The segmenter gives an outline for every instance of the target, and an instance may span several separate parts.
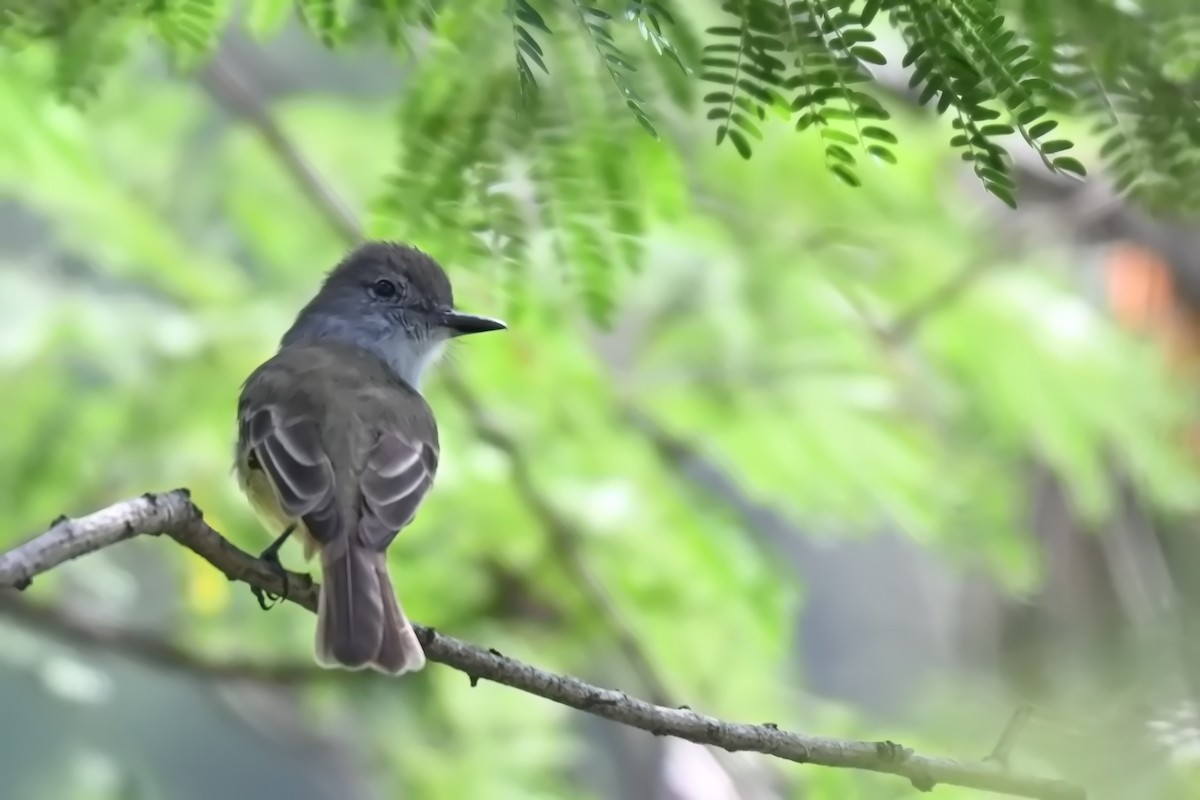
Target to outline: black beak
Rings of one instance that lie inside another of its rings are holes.
[[[454,336],[473,334],[506,329],[507,327],[503,322],[495,319],[449,310],[441,313],[439,322],[441,326],[451,331]]]

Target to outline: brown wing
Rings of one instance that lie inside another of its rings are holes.
[[[390,544],[400,530],[411,522],[432,483],[438,460],[437,450],[426,442],[411,442],[394,433],[383,433],[372,448],[359,483],[363,501],[363,511],[359,529],[360,540],[373,550],[383,550]]]
[[[303,520],[313,538],[320,542],[332,542],[341,528],[335,500],[332,465],[321,444],[320,429],[316,421],[308,416],[287,416],[285,410],[277,403],[249,409],[244,417],[245,435],[251,454],[251,469],[255,462],[266,473],[275,489],[281,510],[290,518]]]

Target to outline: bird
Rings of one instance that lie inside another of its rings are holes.
[[[356,247],[335,266],[283,336],[277,352],[246,377],[238,401],[234,469],[240,486],[263,525],[279,535],[261,556],[281,572],[278,550],[294,532],[303,540],[306,560],[318,554],[322,573],[314,651],[315,662],[326,668],[369,669],[397,676],[423,669],[425,653],[396,595],[388,570],[387,551],[400,530],[412,523],[436,476],[439,459],[438,431],[434,413],[419,390],[423,376],[456,337],[507,328],[502,321],[456,310],[449,276],[433,257],[403,242],[370,241]]]

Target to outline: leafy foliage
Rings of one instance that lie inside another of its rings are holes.
[[[1200,63],[1200,17],[1170,0],[1149,1],[1136,11],[1110,0],[1064,0],[1060,3],[1000,0],[725,0],[701,38],[691,27],[696,14],[681,17],[666,0],[506,0],[506,31],[484,18],[496,12],[471,0],[414,3],[403,0],[303,0],[295,5],[302,25],[327,48],[381,35],[392,46],[412,50],[412,31],[423,28],[457,43],[461,58],[477,64],[472,85],[432,93],[459,106],[437,124],[400,122],[408,169],[422,163],[420,152],[439,150],[424,190],[389,203],[407,210],[437,194],[426,210],[436,219],[444,208],[461,205],[471,184],[481,218],[495,218],[512,259],[530,234],[509,202],[498,199],[487,181],[498,178],[502,152],[529,152],[533,145],[582,138],[582,122],[537,110],[540,85],[584,36],[598,68],[592,95],[575,85],[571,101],[599,108],[609,93],[644,130],[657,137],[670,101],[688,106],[699,85],[719,145],[726,142],[749,159],[769,117],[789,118],[797,131],[818,137],[828,169],[846,184],[860,185],[863,164],[896,163],[899,141],[886,107],[872,87],[872,70],[898,63],[921,102],[950,120],[950,142],[988,190],[1009,205],[1015,204],[1011,154],[1014,144],[1034,150],[1049,170],[1080,177],[1086,170],[1056,115],[1081,114],[1095,120],[1099,152],[1122,189],[1169,207],[1200,205],[1200,116],[1190,83]],[[153,2],[61,0],[20,6],[3,20],[3,44],[12,47],[39,40],[56,42],[56,65],[49,79],[63,98],[79,104],[93,98],[106,71],[119,60],[139,20],[146,21],[182,67],[196,65],[211,52],[231,10],[230,0],[160,0]],[[290,2],[255,0],[244,11],[247,26],[261,36],[273,35],[288,17]],[[604,207],[612,196],[603,192],[588,201],[596,218],[622,216],[621,239],[637,228],[631,214]],[[446,20],[468,19],[486,27],[489,37],[471,37]],[[579,242],[588,262],[614,258],[610,250]],[[632,178],[620,162],[596,164],[598,173]],[[535,136],[536,125],[553,117],[555,131]],[[502,41],[508,41],[508,59],[494,57]],[[392,184],[410,189],[413,177]],[[417,142],[418,135],[436,135],[436,140]],[[649,47],[626,46],[636,37]]]
[[[517,265],[540,235],[549,238],[581,282],[591,312],[603,315],[614,267],[637,267],[636,233],[645,227],[642,212],[611,189],[637,184],[636,164],[616,145],[586,128],[585,120],[600,120],[617,142],[631,120],[651,135],[687,136],[674,107],[688,111],[700,97],[717,140],[749,159],[776,119],[787,119],[801,135],[816,137],[828,170],[846,184],[860,186],[864,169],[894,163],[904,153],[888,107],[873,81],[874,70],[902,70],[917,101],[949,120],[948,140],[987,190],[1010,206],[1016,203],[1012,170],[1014,147],[1032,150],[1050,171],[1081,178],[1087,171],[1064,121],[1069,114],[1089,119],[1096,137],[1088,142],[1110,169],[1117,186],[1164,208],[1200,207],[1200,110],[1193,85],[1200,63],[1200,16],[1173,0],[1148,0],[1137,9],[1109,0],[732,0],[698,7],[681,16],[672,0],[507,0],[503,14],[480,0],[303,0],[294,4],[296,21],[326,48],[379,39],[414,58],[415,72],[402,84],[396,119],[402,153],[378,210],[412,234],[451,222],[469,230],[463,252],[484,248]],[[12,49],[40,41],[53,43],[54,61],[45,78],[69,103],[89,103],[141,24],[148,25],[179,68],[192,68],[210,56],[234,6],[231,0],[159,0],[155,2],[59,0],[20,6],[3,18],[0,41]],[[287,24],[293,4],[276,0],[245,3],[242,23],[260,38],[274,36]],[[470,83],[448,79],[470,63]],[[432,34],[432,48],[416,44],[420,30]],[[571,234],[545,226],[567,218]]]
[[[1050,7],[1026,0],[1019,9],[1036,38],[1032,40],[1040,52],[1060,51],[1043,78],[1061,94],[1053,99],[1058,107],[1094,120],[1094,131],[1100,141],[1099,153],[1108,166],[1119,189],[1132,191],[1150,204],[1176,211],[1200,205],[1200,164],[1196,156],[1200,135],[1195,67],[1200,20],[1185,6],[1166,0],[1145,3],[1139,12],[1117,3],[1097,3],[1073,0]]]
[[[657,137],[657,133],[646,112],[644,100],[634,87],[629,78],[629,74],[636,71],[614,40],[608,26],[613,17],[601,9],[576,0],[572,0],[579,15],[580,22],[594,46],[597,55],[627,107],[633,114],[636,120],[653,136]]]
[[[160,36],[171,51],[183,65],[190,66],[209,54],[214,49],[232,6],[232,0],[162,0],[149,4],[152,8],[150,19]]]
[[[513,58],[522,100],[528,102],[547,66],[549,41],[557,39],[546,19],[570,14],[591,40],[598,59],[630,114],[653,134],[656,113],[632,79],[640,64],[665,57],[686,73],[699,65],[699,78],[712,86],[704,96],[718,138],[748,158],[769,110],[793,117],[797,130],[812,130],[821,140],[828,168],[846,183],[859,185],[856,150],[882,162],[895,162],[896,135],[885,124],[889,115],[869,88],[870,68],[887,65],[889,59],[872,44],[884,23],[904,39],[902,62],[922,100],[952,119],[952,143],[990,192],[1013,204],[1008,141],[1015,134],[1040,155],[1048,169],[1072,175],[1085,174],[1068,138],[1048,135],[1058,127],[1048,114],[1084,111],[1096,119],[1105,141],[1101,151],[1122,186],[1161,201],[1192,203],[1197,165],[1189,153],[1200,141],[1200,118],[1188,83],[1200,62],[1200,14],[1184,13],[1170,0],[1147,2],[1138,12],[1108,0],[1069,0],[1051,4],[1020,0],[724,0],[722,24],[712,25],[697,66],[677,44],[694,36],[661,0],[602,3],[595,0],[507,0]],[[24,4],[4,21],[5,44],[48,38],[60,44],[55,82],[63,96],[79,102],[93,94],[105,67],[118,59],[131,22],[143,17],[175,53],[190,62],[210,52],[230,7],[229,0],[165,0],[144,4],[118,0]],[[329,47],[382,30],[390,42],[402,43],[409,25],[442,29],[438,17],[472,1],[444,2],[428,7],[397,0],[300,0],[299,17],[310,32]],[[275,31],[287,8],[280,0],[255,0],[246,12],[255,31]],[[631,24],[652,47],[652,54],[636,55],[621,49],[612,27]]]
[[[338,46],[344,36],[346,25],[341,12],[340,4],[335,0],[300,0],[297,4],[301,18],[308,30],[318,37],[325,46],[332,48]]]
[[[468,254],[485,252],[502,258],[514,287],[527,277],[522,267],[535,244],[548,246],[567,268],[563,276],[596,319],[607,316],[617,274],[640,266],[639,234],[646,222],[636,190],[638,165],[627,145],[648,120],[620,112],[642,102],[628,81],[624,51],[606,29],[611,19],[594,9],[575,8],[575,26],[563,26],[554,69],[539,85],[532,72],[545,67],[534,33],[550,31],[547,21],[528,3],[516,2],[511,19],[498,18],[485,1],[444,11],[436,29],[445,45],[422,62],[399,107],[401,160],[376,208],[386,233],[419,242],[452,231],[462,232],[453,252]],[[455,76],[470,65],[479,66],[481,55],[497,67],[483,72],[486,77],[463,87]],[[617,92],[579,93],[598,70],[608,74]],[[516,25],[516,73],[500,65],[512,63],[514,48],[504,28]]]
[[[548,73],[544,60],[544,52],[531,32],[530,28],[549,34],[552,33],[541,15],[528,0],[509,0],[508,13],[512,21],[513,41],[518,75],[522,99],[527,102],[538,86],[531,64],[536,66],[544,73]]]
[[[785,0],[780,3],[753,1],[745,9],[738,0],[725,3],[724,11],[742,20],[740,27],[716,26],[707,31],[713,38],[736,37],[738,42],[708,44],[703,64],[712,69],[701,78],[730,88],[707,94],[705,100],[715,106],[708,112],[711,119],[726,120],[717,127],[718,145],[727,134],[743,158],[749,158],[752,152],[746,136],[762,139],[757,125],[746,116],[747,112],[762,121],[771,105],[778,105],[795,115],[795,128],[800,131],[814,127],[821,139],[829,170],[848,185],[857,186],[861,183],[855,171],[856,158],[850,148],[860,147],[870,156],[894,164],[895,158],[888,147],[896,141],[894,135],[874,122],[889,119],[889,114],[875,98],[859,89],[859,85],[870,79],[862,62],[883,63],[884,57],[868,44],[876,39],[853,15],[820,2],[808,3]]]

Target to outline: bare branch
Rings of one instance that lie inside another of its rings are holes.
[[[180,489],[164,494],[146,494],[77,519],[61,517],[43,534],[5,553],[0,555],[0,587],[25,588],[38,575],[67,561],[141,534],[166,534],[213,565],[231,580],[242,581],[275,594],[282,594],[285,588],[283,579],[272,566],[242,551],[206,524],[200,510],[191,502],[188,489]],[[318,590],[310,575],[288,572],[288,599],[314,612],[317,608]]]
[[[941,783],[1042,800],[1083,800],[1085,791],[1065,782],[1015,774],[993,763],[960,761],[919,755],[896,743],[842,740],[788,732],[771,724],[753,725],[729,722],[681,708],[667,708],[592,685],[573,677],[554,674],[444,635],[424,626],[414,626],[430,660],[464,672],[474,682],[487,679],[582,711],[651,732],[734,751],[753,751],[800,763],[877,772],[905,777],[924,790]],[[0,588],[26,586],[37,576],[65,562],[139,535],[163,533],[202,557],[228,577],[276,594],[284,591],[283,581],[271,566],[236,547],[208,525],[184,488],[162,495],[146,494],[75,520],[62,518],[43,534],[0,555]],[[319,587],[307,576],[289,572],[289,601],[315,612]]]
[[[910,338],[926,320],[957,300],[978,282],[994,265],[994,260],[988,255],[980,258],[957,271],[928,295],[915,303],[888,325],[879,331],[885,341],[894,345]]]
[[[1032,715],[1034,709],[1028,704],[1023,704],[1017,708],[1007,724],[995,746],[985,760],[994,761],[1002,765],[1007,766],[1011,752],[1021,732]]]
[[[198,74],[198,80],[214,99],[232,115],[245,119],[262,138],[266,145],[296,182],[305,196],[338,236],[350,243],[355,243],[362,239],[362,232],[355,215],[326,184],[316,170],[285,134],[251,88],[233,71],[227,67],[223,58],[219,56],[210,61]]]

